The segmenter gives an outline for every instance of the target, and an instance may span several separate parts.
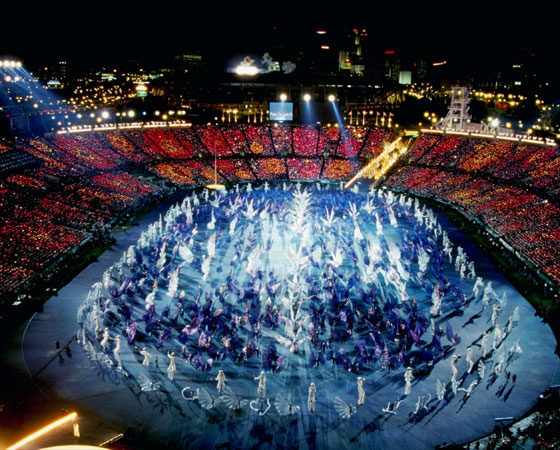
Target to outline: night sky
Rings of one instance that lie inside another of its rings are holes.
[[[14,2],[2,5],[2,24],[0,28],[0,56],[12,56],[22,59],[25,65],[32,68],[51,63],[55,58],[62,57],[81,68],[103,64],[110,65],[134,55],[158,63],[169,59],[173,54],[194,49],[202,50],[207,61],[218,63],[234,55],[268,50],[271,54],[304,51],[315,29],[342,30],[346,27],[359,27],[367,29],[371,47],[377,50],[394,49],[404,54],[435,59],[445,59],[455,64],[458,71],[471,69],[476,66],[485,71],[496,70],[511,59],[513,49],[529,46],[541,57],[553,56],[554,34],[553,14],[544,10],[500,10],[496,7],[471,3],[460,8],[430,3],[410,8],[403,3],[380,6],[369,2],[375,9],[369,14],[357,7],[337,10],[323,6],[315,7],[308,4],[304,7],[280,1],[271,2],[256,7],[242,1],[224,9],[216,4],[207,2],[193,6],[192,2],[182,7],[164,2],[151,2],[148,8],[140,4],[106,3],[55,3],[36,6]]]

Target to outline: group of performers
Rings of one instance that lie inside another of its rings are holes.
[[[141,367],[147,392],[156,388],[155,376],[161,372],[173,383],[189,383],[191,372],[216,372],[218,396],[214,397],[204,388],[178,388],[185,399],[199,402],[206,409],[214,407],[218,398],[234,410],[249,406],[260,414],[268,408],[264,377],[305,366],[310,372],[333,365],[357,379],[357,401],[355,405],[337,396],[333,405],[342,418],[350,418],[366,400],[367,376],[375,370],[403,371],[404,397],[412,393],[412,380],[429,373],[435,364],[451,355],[462,338],[453,331],[451,321],[477,301],[491,316],[491,327],[469,347],[463,377],[458,375],[459,355],[453,355],[449,383],[437,382],[435,399],[443,400],[448,392],[462,390],[471,395],[476,385],[472,381],[468,389],[459,387],[472,373],[484,377],[484,361],[497,354],[502,368],[492,370],[498,377],[507,359],[503,342],[519,319],[518,309],[512,311],[505,325],[500,325],[499,315],[507,308],[507,296],[495,293],[490,281],[485,283],[461,246],[454,246],[433,211],[410,198],[383,190],[345,190],[335,185],[297,185],[285,184],[237,187],[224,191],[195,191],[149,227],[92,288],[78,313],[82,342],[89,357],[108,369],[130,376],[135,362]],[[254,403],[248,404],[249,394],[237,395],[225,383],[227,373],[244,364],[256,368],[259,385]],[[294,414],[300,408],[286,392],[277,392],[275,406],[280,414]],[[307,411],[315,413],[316,380],[308,384]],[[394,414],[404,398],[398,398],[381,411]],[[120,341],[121,337],[128,342],[125,355]],[[419,398],[417,411],[429,402]],[[517,341],[513,351],[518,354],[522,351]],[[474,345],[481,346],[480,354],[474,355]],[[490,349],[488,343],[491,331],[494,339]]]

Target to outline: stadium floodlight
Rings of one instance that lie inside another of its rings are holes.
[[[236,67],[235,71],[237,75],[253,76],[258,74],[258,70],[255,66],[240,65]]]
[[[311,99],[311,95],[309,93],[305,93],[307,94],[304,94],[303,98],[305,102],[309,102]]]
[[[18,61],[17,63],[16,61],[16,67],[21,68],[22,67],[22,63]]]
[[[337,99],[336,98],[334,94],[330,94],[328,97],[328,101],[332,103],[333,102]]]
[[[132,118],[135,117],[135,113],[136,114],[134,110],[129,110],[127,114],[128,116],[128,117]]]
[[[281,93],[279,98],[280,98],[281,101],[284,102],[288,99],[286,98],[288,98],[286,93]]]
[[[108,119],[109,117],[109,113],[107,111],[103,111],[101,115],[102,118],[104,119]]]

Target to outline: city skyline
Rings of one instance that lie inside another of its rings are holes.
[[[108,9],[93,7],[86,13],[81,12],[69,20],[63,12],[68,10],[51,6],[33,7],[24,12],[21,6],[9,5],[6,17],[10,19],[0,28],[0,55],[17,58],[33,69],[59,58],[69,59],[77,67],[86,69],[100,65],[115,65],[127,58],[138,57],[147,62],[166,64],[175,54],[187,51],[201,51],[207,63],[218,66],[229,58],[257,52],[268,51],[272,54],[282,52],[286,54],[304,52],[313,44],[313,32],[320,29],[328,30],[326,40],[335,40],[349,28],[362,28],[367,30],[369,48],[379,52],[390,49],[413,58],[445,59],[456,66],[458,74],[468,71],[497,70],[510,60],[514,50],[527,47],[543,60],[553,48],[552,27],[546,25],[547,18],[532,19],[533,13],[529,12],[523,18],[514,11],[491,11],[485,9],[475,13],[433,7],[429,10],[395,12],[386,6],[380,7],[377,15],[364,15],[356,11],[328,12],[323,11],[307,14],[302,10],[292,14],[259,12],[261,10],[239,9],[213,15],[203,6],[189,7],[189,13],[164,7],[155,11],[137,7],[128,8],[121,4]],[[477,11],[474,5],[469,9]]]

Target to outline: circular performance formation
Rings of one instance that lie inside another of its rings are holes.
[[[534,316],[534,310],[460,234],[419,201],[384,190],[350,191],[329,184],[282,184],[270,186],[266,183],[254,189],[250,184],[225,191],[194,192],[148,227],[92,287],[78,311],[78,337],[91,363],[112,382],[126,385],[136,404],[128,422],[169,446],[210,447],[304,447],[431,448],[445,442],[466,442],[491,431],[496,417],[522,414],[530,407],[555,372],[554,341],[550,329]],[[157,411],[160,418],[141,419]]]

